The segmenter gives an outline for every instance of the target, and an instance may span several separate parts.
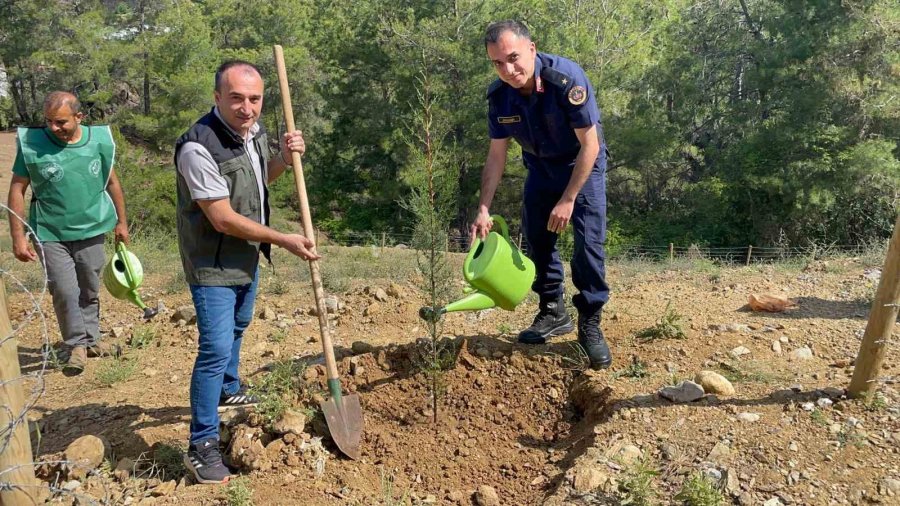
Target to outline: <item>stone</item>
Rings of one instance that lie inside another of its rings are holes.
[[[378,301],[382,302],[386,302],[388,299],[388,295],[387,293],[384,289],[380,288],[376,288],[372,294],[374,298]]]
[[[64,483],[63,482],[62,489],[64,490],[72,492],[80,488],[81,486],[81,482],[77,480],[71,480]]]
[[[289,433],[298,435],[303,434],[307,420],[306,415],[298,410],[288,409],[282,415],[272,426],[272,429],[279,434],[285,434]]]
[[[752,352],[749,349],[743,346],[739,346],[729,351],[729,355],[734,358],[739,358],[746,355],[748,355]]]
[[[706,459],[708,461],[717,464],[723,464],[730,455],[730,447],[723,442],[719,441],[716,444],[707,456]]]
[[[781,342],[776,340],[772,342],[772,351],[778,355],[782,355],[782,347]]]
[[[261,320],[276,320],[277,316],[276,312],[269,306],[265,306],[259,313],[258,315]]]
[[[791,359],[796,360],[808,360],[813,358],[813,351],[807,346],[803,346],[805,347],[798,348],[792,351],[790,355]]]
[[[126,331],[124,327],[117,326],[112,328],[110,332],[113,338],[120,339],[121,339],[125,336],[126,332]]]
[[[135,462],[131,459],[127,457],[122,457],[118,462],[114,470],[113,471],[113,475],[122,482],[126,481],[130,477],[134,470],[135,466]]]
[[[388,287],[386,291],[387,295],[394,298],[400,298],[402,294],[402,291],[400,286],[393,282],[391,282]]]
[[[83,479],[103,462],[106,453],[107,447],[105,440],[93,435],[85,435],[72,442],[64,451],[65,459],[70,462],[68,477],[71,479]]]
[[[143,375],[147,377],[153,377],[157,375],[159,371],[153,368],[145,368],[142,372]]]
[[[777,497],[773,497],[763,503],[763,506],[783,506],[783,504],[779,498]]]
[[[825,408],[831,407],[833,405],[833,401],[830,399],[826,397],[822,397],[816,401],[817,406],[824,409]]]
[[[381,311],[381,305],[377,302],[372,302],[364,309],[363,314],[365,316],[373,316],[379,314]]]
[[[640,460],[643,454],[640,448],[634,445],[630,444],[625,444],[619,451],[617,455],[619,461],[623,464],[630,464],[639,460]]]
[[[366,342],[362,341],[356,341],[351,344],[351,350],[353,354],[358,355],[370,353],[374,352],[376,348],[372,345]]]
[[[184,321],[187,324],[192,324],[196,323],[196,311],[193,305],[185,305],[177,308],[173,314],[170,319],[171,322],[177,322],[180,320]]]
[[[744,412],[746,413],[739,413],[736,417],[739,421],[750,423],[756,422],[760,420],[760,414],[754,413]]]
[[[168,496],[174,494],[177,484],[175,480],[169,480],[171,481],[164,482],[160,484],[151,491],[151,496],[156,497],[161,497]]]
[[[336,313],[340,309],[342,305],[337,297],[333,295],[327,296],[324,300],[326,308],[329,313]]]
[[[880,495],[886,495],[893,496],[900,495],[900,480],[895,479],[891,478],[883,478],[879,483],[878,488]]]
[[[572,486],[576,491],[584,493],[591,492],[597,489],[607,482],[609,477],[605,472],[598,468],[589,464],[582,464],[574,470],[572,480]]]
[[[705,392],[725,396],[735,396],[735,388],[729,380],[716,372],[706,370],[700,372],[695,376],[694,381],[702,387]]]
[[[815,404],[811,402],[805,402],[801,404],[801,408],[805,411],[812,412],[815,408]]]
[[[691,381],[686,380],[674,386],[666,386],[658,391],[658,395],[670,401],[678,403],[692,402],[702,398],[705,393],[702,387],[698,384]]]
[[[498,506],[501,504],[497,492],[493,487],[486,485],[479,486],[474,495],[475,503],[480,506]]]

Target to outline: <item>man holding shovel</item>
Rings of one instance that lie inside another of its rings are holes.
[[[243,333],[251,321],[258,282],[259,252],[269,259],[271,243],[307,260],[319,258],[312,248],[313,243],[303,235],[281,233],[268,226],[269,210],[267,184],[281,175],[289,164],[290,152],[305,153],[305,144],[301,131],[287,132],[280,141],[280,154],[271,153],[265,130],[258,121],[262,107],[264,86],[260,72],[253,64],[243,61],[228,61],[219,66],[215,76],[215,107],[176,141],[175,160],[177,171],[177,221],[179,245],[184,270],[197,314],[199,348],[192,375],[190,394],[191,408],[190,443],[184,461],[199,483],[225,483],[232,474],[223,463],[218,444],[218,409],[255,403],[254,399],[247,395],[238,378],[239,356]]]
[[[537,52],[526,26],[516,21],[501,21],[490,25],[486,30],[485,43],[488,56],[499,78],[488,87],[490,148],[483,171],[478,215],[471,229],[472,236],[485,237],[491,227],[489,208],[505,168],[510,137],[522,146],[524,164],[528,170],[524,191],[523,226],[529,254],[538,273],[532,288],[540,296],[539,311],[531,326],[520,333],[517,340],[526,344],[543,344],[547,338],[571,332],[574,327],[564,305],[564,271],[556,245],[558,235],[572,222],[574,235],[574,250],[571,264],[573,281],[579,292],[572,298],[578,313],[578,339],[594,369],[608,368],[611,363],[611,354],[600,327],[601,310],[609,297],[609,288],[605,280],[605,255],[603,247],[606,231],[605,175],[607,158],[599,112],[591,86],[583,70],[575,63],[559,56]]]
[[[29,225],[36,235],[47,271],[48,284],[63,341],[68,355],[63,371],[69,377],[83,372],[87,356],[119,355],[119,346],[101,340],[99,329],[99,301],[100,273],[105,263],[104,241],[106,232],[114,230],[116,241],[129,242],[123,192],[113,169],[115,146],[109,125],[84,126],[78,97],[66,91],[53,91],[46,97],[43,109],[47,127],[18,129],[17,152],[8,197],[8,207],[13,214],[24,216],[26,190],[31,185],[32,195],[29,212]],[[11,214],[9,221],[14,256],[24,262],[38,260],[38,254],[29,243],[23,223]]]

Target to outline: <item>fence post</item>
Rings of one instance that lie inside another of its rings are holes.
[[[523,236],[521,232],[518,234],[517,245],[518,249],[521,250],[522,248],[522,240]]]
[[[673,263],[674,261],[674,245],[675,244],[671,243],[669,245],[669,259],[670,263]]]
[[[870,393],[875,389],[878,377],[898,314],[900,299],[900,217],[898,215],[884,264],[879,284],[856,361],[848,392],[853,397],[860,397]]]
[[[383,255],[386,244],[386,232],[382,232],[381,245],[381,252]]]
[[[746,265],[749,266],[750,264],[753,246],[749,244],[748,248],[746,260]]]
[[[3,282],[0,278],[0,337],[3,341],[0,345],[0,395],[6,407],[0,410],[0,428],[7,431],[4,437],[9,437],[8,441],[0,440],[0,469],[3,473],[0,477],[0,482],[10,485],[10,488],[0,487],[0,505],[5,506],[42,504],[44,500],[43,489],[35,478],[29,430],[27,417],[17,420],[24,410],[25,400],[22,384],[20,380],[21,372],[18,358],[17,341],[12,335],[12,330],[7,310],[6,294]]]

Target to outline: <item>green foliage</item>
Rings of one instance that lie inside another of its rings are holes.
[[[659,474],[646,461],[640,460],[628,468],[619,486],[619,504],[623,505],[638,506],[649,506],[653,505],[656,498],[656,493],[653,487],[653,478]]]
[[[818,425],[823,426],[827,426],[830,422],[829,418],[822,411],[816,408],[810,413],[810,419]]]
[[[186,474],[182,456],[187,449],[182,447],[177,443],[170,442],[168,443],[158,443],[153,446],[153,459],[148,474],[152,477],[156,477],[163,481],[173,480],[177,480]]]
[[[725,499],[718,488],[708,476],[699,472],[693,474],[686,479],[681,490],[674,498],[686,506],[722,506],[726,504]]]
[[[124,356],[120,358],[109,358],[102,361],[97,368],[95,375],[97,380],[102,386],[109,387],[113,385],[124,381],[130,378],[137,369],[137,361],[128,359]]]
[[[256,412],[263,416],[267,423],[274,423],[285,411],[291,407],[294,398],[301,388],[300,384],[305,368],[304,364],[291,360],[287,360],[273,363],[269,372],[258,382],[251,382],[247,393],[258,398],[259,402],[256,408]]]
[[[296,119],[309,141],[304,161],[315,223],[325,232],[388,230],[406,233],[416,214],[405,203],[415,199],[418,148],[411,147],[409,126],[419,125],[421,76],[428,75],[434,146],[444,146],[438,163],[456,188],[441,205],[448,231],[465,231],[477,203],[480,172],[488,146],[484,92],[495,76],[484,52],[483,31],[489,21],[509,17],[522,18],[531,28],[538,50],[560,54],[581,64],[591,81],[603,113],[604,133],[612,154],[608,176],[610,219],[606,248],[613,255],[628,244],[767,245],[784,239],[793,245],[870,243],[888,237],[900,204],[900,165],[897,138],[900,122],[896,1],[884,0],[814,2],[745,0],[746,11],[727,2],[639,1],[584,0],[576,3],[486,0],[388,2],[384,0],[349,2],[275,0],[254,6],[254,23],[249,23],[239,0],[142,2],[19,0],[0,5],[0,61],[8,76],[10,97],[0,99],[0,128],[42,123],[42,98],[54,88],[77,91],[90,123],[110,123],[122,131],[117,160],[134,234],[175,230],[172,146],[178,135],[213,105],[212,72],[223,59],[244,58],[259,66],[266,80],[262,119],[274,140],[283,132],[271,45],[283,44]],[[492,208],[518,230],[525,171],[515,142]],[[295,216],[297,205],[291,177],[282,177],[271,186],[271,203]],[[348,279],[335,279],[335,288],[347,288]]]
[[[250,486],[250,482],[249,477],[243,476],[229,480],[225,488],[226,504],[229,506],[253,506],[253,490]]]
[[[683,317],[673,308],[671,308],[671,301],[669,301],[662,316],[656,324],[640,331],[635,336],[636,340],[647,341],[653,341],[659,339],[685,339],[686,335],[680,323]]]
[[[137,349],[143,349],[149,347],[156,338],[156,329],[148,325],[140,325],[133,330],[129,343],[130,346]]]
[[[627,367],[615,372],[612,376],[613,378],[626,377],[636,379],[647,377],[650,374],[646,363],[642,362],[635,354]]]

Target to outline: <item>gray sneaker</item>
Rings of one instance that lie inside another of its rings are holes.
[[[211,438],[199,442],[195,444],[190,444],[188,450],[183,458],[185,467],[192,472],[197,483],[206,484],[222,484],[227,483],[232,474],[228,468],[224,465],[218,445],[218,440]]]

